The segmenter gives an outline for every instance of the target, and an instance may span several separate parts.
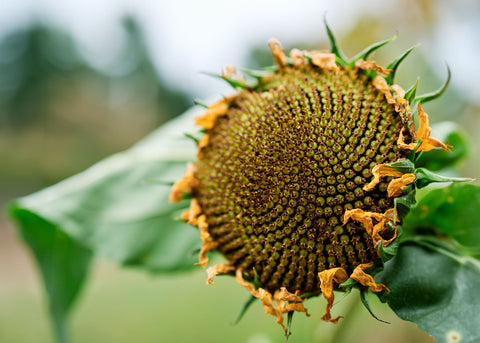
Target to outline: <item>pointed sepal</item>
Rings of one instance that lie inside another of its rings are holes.
[[[336,57],[336,63],[340,64],[341,65],[347,65],[348,63],[341,50],[333,33],[333,32],[328,25],[326,18],[325,16],[324,19],[324,23],[329,39],[331,47],[331,51]]]
[[[250,307],[258,298],[252,295],[250,295],[246,302],[245,302],[236,319],[232,324],[233,325],[234,325],[238,324],[245,314]]]
[[[369,56],[370,55],[374,52],[380,48],[393,41],[398,37],[396,35],[391,38],[386,40],[375,43],[366,48],[355,56],[350,64],[353,66],[357,60],[361,59],[363,60],[367,60]]]
[[[210,106],[208,105],[201,100],[199,99],[195,99],[194,102],[194,104],[202,107],[207,108]]]
[[[292,312],[288,312],[287,317],[287,321],[286,330],[285,334],[286,338],[285,342],[288,343],[289,337],[290,337],[292,333],[291,328],[294,311],[290,311]]]
[[[449,64],[446,65],[447,69],[447,78],[445,82],[440,88],[433,92],[422,95],[415,98],[415,102],[419,102],[423,104],[427,102],[435,99],[439,97],[445,92],[448,87],[449,83],[451,79],[451,71],[448,65]]]
[[[210,72],[202,72],[203,74],[217,78],[221,79],[227,82],[232,88],[237,89],[249,89],[254,87],[250,85],[249,85],[245,82],[241,81],[231,78],[225,76],[221,74],[218,74]]]
[[[387,77],[386,78],[387,83],[391,86],[394,82],[395,75],[397,70],[399,66],[403,61],[418,45],[418,44],[414,46],[413,46],[407,50],[400,56],[390,63],[386,68],[391,70]]]
[[[360,290],[360,298],[364,306],[368,311],[372,317],[378,321],[388,324],[391,324],[388,322],[378,318],[374,313],[369,303],[368,294],[368,288],[362,287]]]
[[[410,102],[415,98],[416,92],[419,83],[419,79],[418,77],[414,85],[411,86],[407,91],[405,95],[405,99]]]

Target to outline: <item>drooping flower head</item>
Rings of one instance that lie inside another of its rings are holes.
[[[209,250],[217,249],[229,262],[208,268],[208,283],[216,274],[231,274],[255,297],[261,300],[266,312],[274,316],[283,327],[283,314],[294,311],[307,312],[302,302],[309,297],[322,294],[328,302],[322,320],[336,323],[340,317],[332,317],[330,313],[334,298],[333,290],[351,278],[350,283],[367,286],[374,292],[388,291],[384,285],[376,283],[369,272],[385,262],[380,251],[397,240],[397,226],[401,219],[394,200],[413,190],[416,154],[436,148],[450,149],[446,145],[431,137],[427,114],[422,110],[420,102],[432,99],[439,94],[415,98],[416,85],[406,92],[393,82],[396,68],[412,49],[384,68],[367,59],[371,53],[391,40],[378,43],[368,48],[349,62],[343,57],[328,26],[332,52],[291,50],[289,58],[285,55],[279,42],[273,39],[269,43],[276,66],[260,72],[245,72],[255,83],[237,74],[235,68],[229,66],[221,76],[237,89],[237,93],[208,107],[195,121],[205,132],[198,144],[198,160],[188,166],[187,174],[173,186],[171,201],[178,201],[185,192],[192,196],[190,207],[181,218],[199,228],[202,244],[198,265],[207,266]],[[419,129],[415,131],[414,117],[418,110]]]

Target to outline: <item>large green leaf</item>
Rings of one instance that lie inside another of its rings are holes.
[[[406,217],[403,225],[404,231],[420,231],[430,230],[440,234],[447,235],[453,238],[470,252],[471,254],[476,255],[480,253],[480,187],[473,184],[458,183],[454,183],[445,187],[432,190],[422,197],[418,203],[410,212]]]
[[[55,331],[59,342],[66,342],[68,335],[66,321],[67,315],[82,286],[88,272],[91,258],[91,251],[81,246],[56,227],[28,210],[12,209],[12,213],[17,219],[21,236],[29,246],[39,266],[50,301],[50,312],[54,322]]]
[[[200,242],[197,231],[176,219],[182,209],[188,207],[188,203],[170,204],[167,199],[171,188],[156,181],[172,182],[183,176],[186,169],[186,161],[194,159],[195,145],[184,136],[184,132],[192,132],[192,117],[197,113],[194,109],[164,126],[127,151],[111,156],[81,173],[44,190],[17,200],[10,205],[10,214],[17,221],[19,230],[38,261],[45,282],[60,339],[63,340],[65,316],[82,285],[87,269],[90,252],[125,265],[134,265],[156,272],[180,271],[192,268],[196,258],[192,252],[199,248]]]
[[[441,343],[449,343],[453,342],[470,343],[480,342],[480,318],[478,311],[480,304],[480,262],[472,258],[462,257],[452,258],[450,253],[441,254],[441,247],[435,251],[410,242],[401,244],[397,255],[390,261],[386,263],[384,271],[376,275],[376,280],[385,284],[391,292],[380,297],[382,301],[386,301],[400,318],[416,323],[420,328],[433,336]]]

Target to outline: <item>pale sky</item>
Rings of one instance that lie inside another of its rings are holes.
[[[383,15],[395,18],[399,0],[239,0],[235,1],[221,0],[176,0],[172,1],[122,0],[0,0],[0,35],[32,18],[45,20],[73,34],[85,55],[98,67],[107,66],[115,52],[121,48],[123,32],[118,19],[129,12],[139,19],[147,37],[148,45],[158,69],[169,80],[196,96],[207,97],[213,93],[226,92],[228,88],[217,81],[200,74],[201,70],[218,72],[227,64],[245,66],[248,47],[267,43],[269,38],[275,37],[284,43],[313,40],[317,41],[326,35],[323,25],[323,17],[326,12],[329,22],[339,37],[353,26],[359,14]],[[480,68],[477,62],[480,55],[480,2],[475,0],[460,0],[453,2],[446,0],[438,0],[441,4],[438,9],[444,18],[441,27],[427,39],[419,32],[423,53],[432,54],[434,63],[439,66],[440,78],[445,73],[443,63],[447,60],[454,73],[453,82],[464,89],[467,94],[480,103]],[[396,21],[384,38],[408,28]]]

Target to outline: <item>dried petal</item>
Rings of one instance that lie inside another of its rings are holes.
[[[213,128],[218,117],[226,115],[230,104],[237,95],[226,97],[219,101],[208,107],[205,113],[195,118],[195,124],[200,126],[207,130]]]
[[[187,163],[187,170],[183,178],[175,182],[172,188],[171,192],[169,196],[169,202],[177,202],[182,201],[181,196],[186,193],[192,194],[194,189],[194,188],[198,186],[198,181],[195,177],[195,166],[191,163]]]
[[[419,117],[419,127],[416,134],[418,140],[423,140],[418,150],[419,151],[429,151],[435,148],[439,147],[445,150],[450,151],[452,146],[445,144],[434,138],[431,138],[430,135],[432,130],[429,124],[428,116],[425,111],[421,108],[421,104],[419,102],[418,107]]]
[[[361,285],[370,287],[373,292],[380,292],[384,290],[388,291],[388,288],[383,284],[378,284],[376,283],[371,275],[365,273],[365,270],[370,268],[373,266],[373,262],[365,264],[361,264],[355,268],[350,277],[351,278],[359,282]]]
[[[403,135],[404,128],[401,129],[397,143],[398,147],[403,149],[412,150],[416,147],[417,143],[414,142],[407,144],[404,142],[404,133]]]
[[[382,74],[387,75],[392,70],[390,69],[386,69],[376,64],[375,62],[371,61],[365,61],[362,59],[360,59],[355,62],[355,67],[356,67],[363,70],[374,70]]]
[[[322,271],[318,275],[321,282],[321,288],[323,296],[327,300],[327,304],[325,308],[325,312],[322,316],[321,319],[328,322],[337,323],[341,316],[336,317],[332,319],[330,311],[333,305],[334,300],[333,285],[334,281],[339,284],[344,282],[349,278],[346,272],[343,268],[339,267]]]
[[[387,188],[387,193],[389,197],[397,197],[401,195],[402,194],[402,190],[408,185],[415,181],[415,175],[413,174],[405,174],[400,177],[401,178],[394,179],[390,182]]]
[[[388,85],[386,81],[382,76],[378,75],[372,81],[374,87],[382,93],[383,93],[386,99],[389,104],[395,104],[396,102],[391,93]]]
[[[210,136],[207,132],[200,140],[198,144],[198,153],[200,153],[200,151],[208,145],[210,138]]]
[[[380,237],[380,233],[381,233],[387,229],[386,224],[388,222],[393,223],[394,221],[394,209],[388,209],[382,216],[383,218],[374,226],[372,236],[373,241],[376,247],[380,241],[381,241],[385,247],[387,246],[396,238],[397,230],[396,225],[394,234],[390,239],[386,240],[381,236]],[[398,222],[398,217],[397,220]]]
[[[377,165],[372,169],[372,173],[374,177],[371,182],[364,186],[362,190],[369,191],[375,187],[380,181],[381,177],[390,176],[399,177],[403,175],[403,173],[383,163]]]
[[[303,52],[298,49],[292,49],[290,52],[290,57],[292,60],[293,65],[297,67],[300,66],[305,65],[307,61],[306,60]]]
[[[203,241],[199,255],[199,262],[195,263],[195,265],[199,265],[203,267],[206,267],[208,263],[209,259],[207,255],[206,254],[210,251],[218,247],[218,242],[212,241],[213,240],[209,240],[204,242]]]
[[[222,74],[222,77],[227,79],[235,75],[236,74],[236,70],[235,66],[231,65],[226,65],[225,70]]]
[[[328,52],[316,51],[312,51],[311,50],[310,55],[312,59],[312,64],[313,64],[323,69],[331,70],[335,70],[339,68],[338,67],[335,62],[335,54]]]
[[[279,41],[274,38],[271,38],[268,43],[268,44],[270,48],[275,62],[279,68],[281,68],[287,65],[287,62],[286,57],[283,51],[283,49]]]
[[[345,225],[349,219],[352,219],[353,221],[360,222],[364,227],[367,233],[372,237],[373,231],[373,227],[372,218],[375,218],[377,220],[382,220],[382,214],[374,212],[366,212],[361,209],[353,209],[351,210],[347,210],[344,215],[344,220],[343,225]]]
[[[284,301],[301,302],[304,300],[301,298],[296,294],[290,292],[285,288],[287,287],[281,287],[281,288],[276,297],[280,300]]]
[[[207,284],[213,284],[213,277],[220,274],[227,274],[231,272],[235,271],[235,266],[231,263],[222,263],[224,264],[215,265],[208,268],[207,269],[207,276],[208,276],[207,280]]]

